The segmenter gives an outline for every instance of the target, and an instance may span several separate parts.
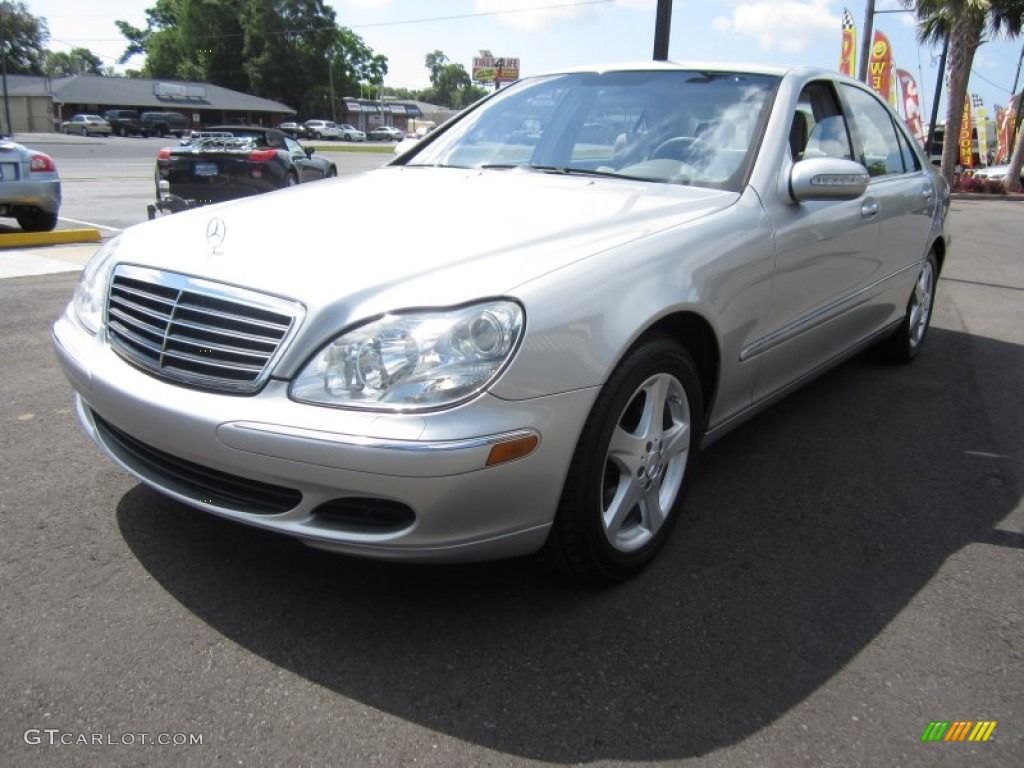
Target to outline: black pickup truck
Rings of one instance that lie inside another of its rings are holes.
[[[140,117],[140,124],[141,132],[144,137],[154,136],[161,137],[168,135],[172,135],[180,139],[189,129],[188,120],[178,112],[143,112]]]
[[[139,115],[135,110],[116,109],[103,112],[103,117],[107,120],[111,127],[113,134],[120,136],[139,135],[141,131]]]

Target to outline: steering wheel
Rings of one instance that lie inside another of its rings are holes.
[[[648,159],[674,159],[696,167],[707,166],[717,150],[712,144],[705,140],[697,137],[674,137],[659,144],[650,155]]]

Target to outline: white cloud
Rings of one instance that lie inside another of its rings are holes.
[[[759,2],[743,2],[735,3],[730,16],[718,16],[712,22],[713,30],[724,34],[731,33],[738,37],[755,39],[764,51],[779,50],[788,53],[796,53],[837,36],[841,21],[839,16],[832,14],[828,0],[763,0]]]
[[[337,3],[345,5],[364,8],[370,8],[372,9],[385,7],[391,4],[392,0],[343,0],[343,3]]]
[[[656,8],[657,0],[613,0],[609,3],[584,4],[579,0],[509,0],[476,0],[474,6],[475,13],[501,14],[495,17],[509,26],[526,31],[532,31],[555,24],[595,19],[598,13],[608,10],[609,6],[616,6],[634,10],[648,11]]]

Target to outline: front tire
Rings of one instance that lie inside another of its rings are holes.
[[[939,273],[935,251],[931,251],[926,258],[910,296],[904,318],[893,334],[880,343],[878,350],[885,360],[895,363],[908,363],[916,358],[923,346],[928,333]]]
[[[569,470],[552,530],[542,555],[566,568],[574,576],[589,583],[606,584],[627,579],[651,561],[666,541],[678,517],[691,468],[698,451],[703,421],[703,401],[696,367],[689,353],[671,338],[657,335],[635,347],[616,368],[598,397],[585,424]]]

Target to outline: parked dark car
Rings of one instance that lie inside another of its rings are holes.
[[[131,110],[116,109],[104,112],[102,116],[106,119],[115,135],[123,137],[131,135],[140,135],[142,131],[138,112]]]
[[[259,126],[212,126],[200,133],[188,144],[163,148],[158,152],[157,167],[158,198],[160,181],[167,181],[169,194],[185,200],[194,200],[197,206],[244,197],[337,175],[336,164],[276,129]]]
[[[140,117],[141,134],[145,137],[153,136],[160,137],[172,135],[180,139],[189,131],[189,125],[187,119],[178,112],[143,112]]]
[[[295,139],[305,138],[308,134],[306,128],[303,124],[292,121],[282,123],[278,126],[281,131]]]

